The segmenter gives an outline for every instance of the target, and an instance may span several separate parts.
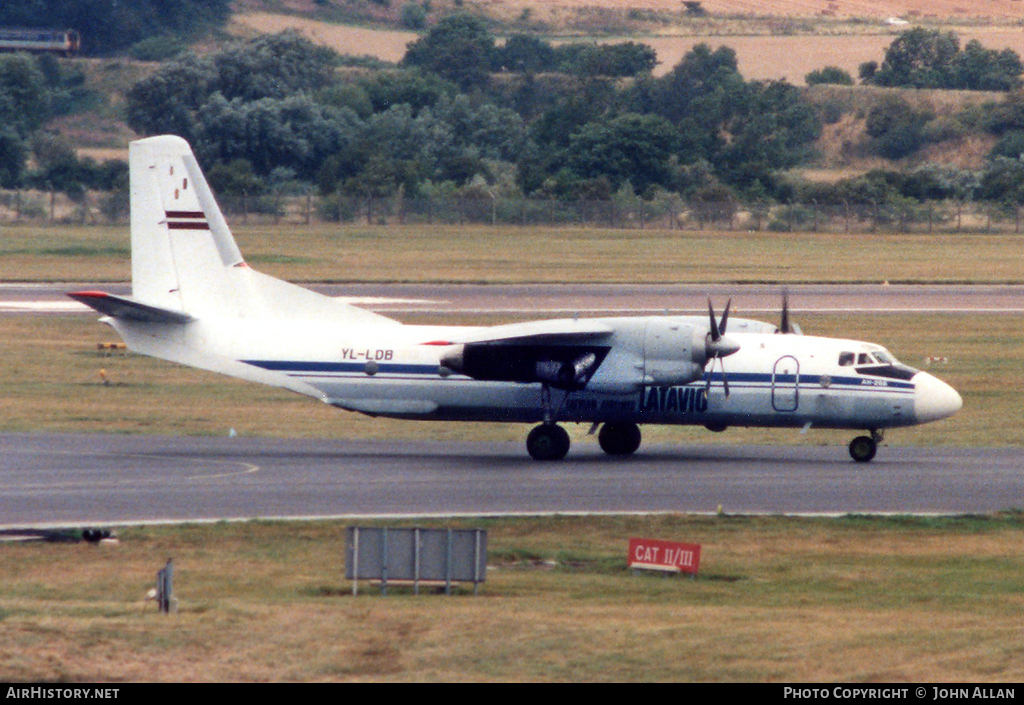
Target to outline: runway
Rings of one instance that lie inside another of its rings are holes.
[[[989,512],[1020,506],[1024,495],[1024,461],[1018,449],[913,448],[883,445],[875,461],[866,465],[852,463],[844,446],[646,446],[630,459],[609,459],[593,443],[578,442],[563,463],[539,463],[528,458],[520,443],[451,443],[49,434],[0,434],[0,529],[15,527],[96,526],[162,521],[266,518],[532,514],[537,513],[714,512],[720,504],[728,513],[944,513]]]
[[[456,315],[487,314],[525,314],[550,317],[679,313],[706,314],[708,295],[718,299],[733,298],[735,313],[772,319],[780,309],[782,287],[775,285],[679,285],[541,284],[495,285],[471,284],[313,284],[309,288],[385,313],[446,313]],[[789,285],[790,308],[795,313],[928,313],[1024,314],[1024,285]],[[68,291],[101,289],[121,296],[131,293],[129,284],[72,283],[0,284],[0,315],[32,313],[59,314],[92,313],[87,307],[66,297]]]
[[[0,527],[103,525],[168,520],[213,520],[222,518],[600,512],[714,512],[718,506],[735,513],[989,512],[1023,505],[1024,467],[1019,450],[881,447],[876,461],[866,466],[850,462],[845,446],[644,446],[633,459],[609,460],[594,443],[578,442],[565,462],[549,464],[530,461],[521,444],[400,442],[84,435],[0,434]],[[661,286],[601,285],[335,284],[310,287],[388,314],[528,314],[533,316],[620,315],[669,312],[705,314],[707,296],[732,297],[739,313],[773,321],[780,305],[780,287],[767,285]],[[792,312],[1024,314],[1024,286],[801,285],[788,287]],[[0,315],[95,314],[64,296],[69,291],[96,288],[127,295],[127,284],[57,283],[53,284],[0,284]]]

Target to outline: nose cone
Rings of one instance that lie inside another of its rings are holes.
[[[961,409],[963,405],[962,399],[958,392],[950,386],[928,373],[920,372],[912,378],[915,384],[914,401],[914,412],[917,423],[926,423],[942,419],[951,416]]]

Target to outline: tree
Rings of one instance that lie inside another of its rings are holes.
[[[972,90],[1008,91],[1021,86],[1021,77],[1024,67],[1019,56],[1010,49],[999,51],[986,49],[976,40],[971,40],[956,58],[953,67],[952,88]]]
[[[794,167],[805,157],[809,147],[821,133],[821,122],[816,110],[802,96],[798,89],[782,81],[754,82],[747,87],[747,97],[743,111],[728,127],[731,138],[722,144],[714,160],[719,176],[728,183],[743,188],[751,187],[755,181],[764,184],[773,183],[773,172]]]
[[[288,30],[275,34],[261,35],[250,41],[234,44],[211,58],[216,77],[211,89],[219,92],[229,99],[257,100],[263,98],[283,98],[301,92],[316,92],[333,81],[338,56],[330,49],[316,45],[294,30]]]
[[[457,13],[444,18],[423,37],[409,44],[401,65],[418,67],[451,81],[465,90],[485,87],[489,81],[489,76],[495,57],[495,40],[481,20],[469,14]]]
[[[733,109],[732,100],[744,92],[744,80],[739,72],[735,51],[724,46],[712,51],[707,44],[699,44],[686,54],[680,62],[666,75],[650,84],[645,102],[649,102],[648,109],[676,123],[686,119],[693,119],[706,124],[724,122]]]
[[[20,185],[27,156],[27,149],[23,139],[14,129],[8,126],[1,126],[0,131],[0,187],[7,188],[15,188]]]
[[[418,70],[407,70],[396,72],[378,72],[360,84],[369,98],[373,112],[384,112],[396,105],[403,104],[409,105],[414,113],[435,104],[444,96],[452,96],[458,93],[458,87],[437,75],[423,73]]]
[[[176,134],[190,141],[194,138],[194,112],[208,100],[216,84],[216,73],[209,60],[191,55],[187,55],[163,66],[156,72],[134,84],[127,93],[127,124],[140,135]]]
[[[854,85],[854,80],[847,71],[835,66],[828,66],[810,72],[805,76],[805,80],[808,85],[828,84],[841,85]]]
[[[571,137],[567,154],[569,167],[582,178],[606,177],[616,190],[627,179],[641,194],[654,184],[667,185],[672,179],[671,157],[676,145],[676,131],[668,121],[656,115],[626,114],[615,118],[595,120],[589,123]]]
[[[1012,50],[987,50],[976,40],[971,40],[961,52],[957,35],[952,32],[915,28],[899,35],[887,49],[884,61],[878,71],[861,77],[866,81],[884,86],[1007,91],[1020,86],[1024,67],[1019,56]]]
[[[626,42],[614,44],[597,44],[577,43],[564,45],[554,50],[554,57],[558,70],[582,76],[626,77],[650,73],[658,63],[656,51],[648,45],[634,42]]]
[[[364,123],[351,110],[330,108],[317,104],[308,95],[302,94],[283,99],[264,98],[257,101],[245,102],[238,98],[229,101],[218,93],[196,113],[194,149],[201,161],[228,163],[238,159],[246,159],[257,175],[266,176],[277,167],[289,167],[302,178],[311,179],[315,177],[325,157],[340,150],[346,144],[355,140]]]
[[[992,162],[990,166],[982,175],[979,191],[980,197],[987,200],[998,201],[1019,206],[1024,204],[1024,159],[1018,158],[1014,159],[1003,157],[997,157]]]
[[[866,133],[875,140],[876,151],[888,159],[898,159],[916,152],[923,144],[923,129],[926,123],[935,116],[930,110],[918,110],[900,96],[887,96],[869,111],[866,122]]]
[[[872,79],[873,83],[883,86],[901,86],[921,88],[938,88],[949,87],[954,71],[954,62],[960,49],[957,35],[953,32],[944,32],[918,27],[902,33],[888,46],[883,63]]]
[[[555,51],[551,44],[532,35],[522,34],[513,34],[507,40],[504,45],[496,51],[496,63],[498,68],[514,72],[527,73],[534,73],[546,70],[551,70],[555,62]]]
[[[25,137],[40,126],[49,117],[48,104],[48,94],[45,77],[34,60],[26,54],[0,55],[0,125],[11,129],[19,135]]]

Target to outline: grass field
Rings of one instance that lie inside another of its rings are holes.
[[[468,282],[501,283],[539,282],[698,283],[902,282],[913,283],[1024,283],[1022,236],[1009,233],[940,234],[796,233],[601,229],[597,228],[429,225],[375,226],[337,224],[245,226],[236,224],[233,228],[241,250],[252,267],[290,281],[381,282]],[[0,281],[126,281],[131,277],[127,227],[11,225],[0,229]]]
[[[119,545],[51,544],[0,544],[0,681],[638,681],[1013,682],[1024,678],[1024,636],[1020,630],[1023,518],[1018,511],[990,517],[808,519],[680,516],[474,520],[429,525],[485,527],[489,533],[489,572],[480,594],[411,596],[393,588],[386,598],[364,587],[356,598],[344,576],[344,524],[263,522],[122,530]],[[624,563],[630,536],[648,536],[703,544],[699,580],[630,574]],[[178,614],[160,615],[142,599],[168,557],[174,557]]]

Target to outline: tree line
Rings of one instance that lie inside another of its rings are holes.
[[[950,197],[959,187],[943,183],[971,181],[970,197],[1024,203],[1024,94],[1019,89],[977,110],[950,118],[894,95],[877,102],[866,112],[867,150],[898,160],[927,145],[981,129],[999,137],[988,168],[968,179],[961,174],[920,189],[921,175],[900,179],[883,172],[831,186],[801,185],[785,173],[810,159],[824,124],[836,120],[845,108],[808,99],[807,92],[783,81],[747,81],[740,74],[733,49],[698,45],[664,76],[653,76],[656,59],[650,49],[634,43],[554,46],[530,35],[513,35],[500,47],[486,25],[469,14],[454,14],[441,19],[410,46],[400,66],[376,70],[344,69],[340,56],[292,31],[234,43],[214,53],[185,53],[165,63],[129,90],[125,109],[128,124],[140,135],[174,133],[189,139],[216,190],[226,196],[317,193],[325,199],[476,196],[483,198],[529,198],[568,201],[609,201],[615,198],[664,199],[666,194],[708,202],[784,202],[815,188],[814,200],[848,200],[870,190],[873,204],[881,199]],[[51,57],[0,56],[0,185],[58,189],[124,187],[124,164],[100,165],[76,158],[67,144],[39,129],[48,119],[75,104],[82,73]],[[896,39],[874,75],[891,75],[909,43],[912,30]],[[828,195],[820,189],[847,189],[848,195]],[[1011,60],[996,61],[1013,73]]]

